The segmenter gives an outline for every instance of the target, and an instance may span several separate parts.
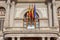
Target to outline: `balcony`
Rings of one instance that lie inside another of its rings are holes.
[[[16,2],[46,2],[46,0],[16,0]]]
[[[21,27],[6,27],[4,31],[4,33],[25,33],[23,34],[28,33],[29,34],[36,33],[34,34],[45,33],[58,33],[59,32],[59,28],[57,27],[42,27],[33,29],[29,29]]]

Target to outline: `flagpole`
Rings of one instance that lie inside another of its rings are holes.
[[[34,6],[34,25],[36,30],[36,19],[35,21],[36,12],[35,3]]]
[[[27,29],[28,27],[28,23],[30,18],[30,14],[29,16],[30,12],[31,8],[30,10],[30,4],[29,4],[27,16]]]
[[[29,16],[28,15],[30,7],[30,6],[29,4],[28,10],[26,22],[26,30],[28,26],[28,20]]]
[[[27,19],[26,24],[27,27],[26,28],[28,27],[28,12],[27,14],[27,18],[26,21]]]

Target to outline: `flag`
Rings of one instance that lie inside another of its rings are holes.
[[[34,6],[32,4],[32,11],[31,9],[32,13],[32,22],[34,18]]]
[[[30,6],[29,4],[28,13],[28,18],[30,18],[30,9],[31,11]]]
[[[34,4],[34,18],[36,18],[36,8]]]
[[[31,19],[32,21],[34,13],[33,10],[34,12],[33,7],[33,5],[31,9],[29,6],[29,10],[28,13],[29,19]]]
[[[36,19],[35,21],[36,15],[36,8],[34,4],[34,25],[36,29]]]
[[[28,23],[30,15],[29,16],[30,12],[30,4],[28,9],[27,16],[26,25],[28,28]]]
[[[36,15],[36,9],[35,4],[34,6],[33,4],[31,9],[30,4],[29,6],[27,16],[28,18],[27,19],[28,21],[27,21],[27,25],[28,27],[28,22],[29,20],[30,22],[31,27],[32,25],[33,23],[36,29],[36,19],[35,21]]]

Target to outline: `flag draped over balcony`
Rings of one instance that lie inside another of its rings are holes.
[[[34,7],[33,5],[31,9],[29,6],[28,13],[27,12],[28,16],[27,14],[28,18],[32,19],[31,20],[35,18],[36,18],[36,9],[35,4]]]
[[[28,22],[30,19],[31,23],[31,25],[34,20],[35,20],[36,16],[36,9],[35,4],[34,6],[33,4],[31,9],[29,5],[27,16],[28,18]],[[35,25],[35,22],[34,23]]]

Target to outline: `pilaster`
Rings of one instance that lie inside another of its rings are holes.
[[[15,2],[13,0],[11,6],[10,17],[10,27],[13,27],[14,23],[14,19],[15,11]]]
[[[48,3],[47,7],[48,5],[48,10],[49,22],[49,26],[52,27],[52,16],[51,7],[51,3],[48,2]]]
[[[6,10],[5,21],[4,26],[7,27],[9,26],[9,22],[10,10],[10,0],[7,0],[7,1],[6,5],[7,3]]]
[[[56,5],[55,0],[52,0],[52,6],[53,10],[52,8],[53,14],[53,15],[54,27],[58,27],[58,19],[56,11]]]

